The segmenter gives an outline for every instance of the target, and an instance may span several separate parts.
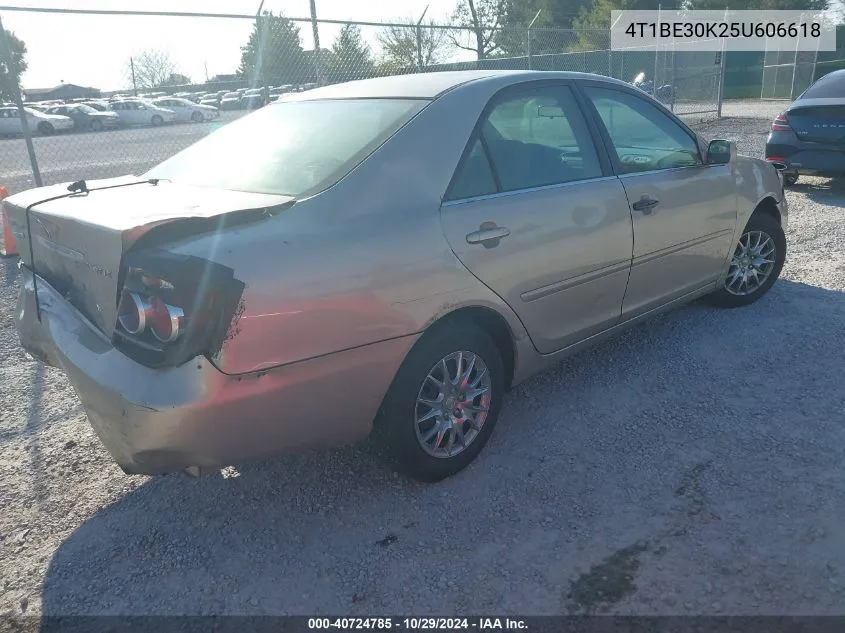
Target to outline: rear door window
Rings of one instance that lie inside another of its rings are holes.
[[[597,153],[583,115],[570,89],[566,86],[533,88],[501,98],[491,111],[480,131],[489,150],[494,169],[502,191],[513,191],[599,177],[603,175]]]

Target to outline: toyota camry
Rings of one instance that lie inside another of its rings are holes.
[[[719,139],[706,142],[654,99],[627,83],[589,74],[521,71],[475,71],[396,76],[334,85],[294,94],[227,125],[142,175],[83,181],[23,191],[3,201],[22,252],[22,287],[15,321],[23,345],[32,355],[65,371],[103,443],[126,473],[200,472],[284,452],[369,439],[395,468],[421,480],[437,481],[464,469],[482,450],[499,418],[504,392],[553,362],[653,315],[700,297],[725,308],[749,305],[766,293],[779,276],[786,252],[787,207],[780,174],[765,160],[738,156],[734,143]]]

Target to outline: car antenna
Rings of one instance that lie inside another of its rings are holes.
[[[74,182],[67,187],[67,190],[74,193],[88,193],[89,191],[85,180],[81,180]]]

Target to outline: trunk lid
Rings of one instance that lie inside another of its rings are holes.
[[[197,220],[197,230],[208,230],[207,219],[225,215],[282,208],[295,202],[290,196],[243,192],[183,185],[160,180],[156,185],[133,177],[87,181],[88,193],[70,194],[65,184],[29,190],[3,200],[24,263],[58,290],[106,335],[111,337],[115,325],[123,256],[140,238],[156,227],[175,222]],[[30,208],[28,222],[26,208]]]
[[[821,98],[817,99],[805,99],[795,102],[786,113],[787,120],[799,139],[828,145],[845,146],[845,100],[829,98]]]

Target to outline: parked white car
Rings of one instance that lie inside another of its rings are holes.
[[[196,122],[200,122],[214,119],[219,117],[219,112],[218,108],[211,106],[197,104],[185,98],[169,97],[153,100],[154,105],[173,111],[176,115],[176,120],[182,122],[192,121]]]
[[[46,114],[25,106],[27,123],[30,131],[46,135],[52,134],[58,131],[68,130],[74,127],[73,120],[66,116]],[[0,111],[0,134],[20,134],[23,130],[17,107],[2,107]]]
[[[117,113],[123,125],[150,125],[157,126],[165,123],[174,122],[176,119],[176,114],[172,110],[157,106],[151,102],[138,99],[124,99],[126,100],[115,101],[110,104],[112,110]]]

